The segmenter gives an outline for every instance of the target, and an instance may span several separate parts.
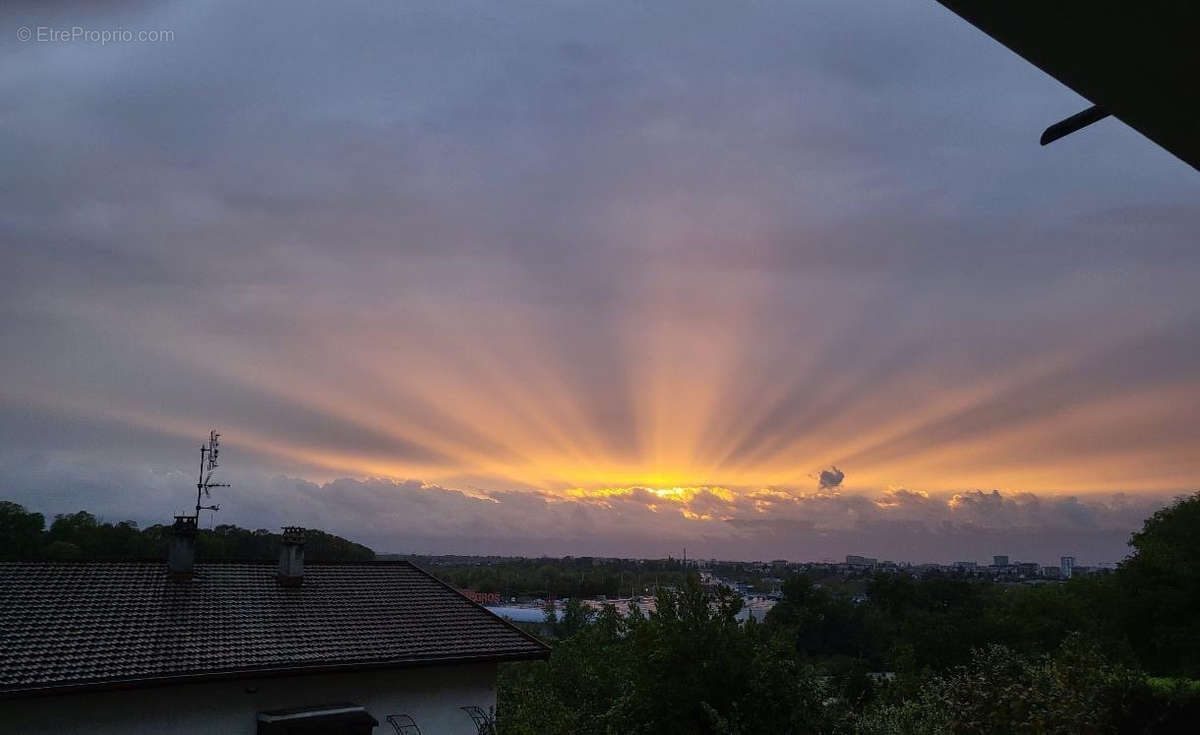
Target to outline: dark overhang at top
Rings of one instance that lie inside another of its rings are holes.
[[[1200,47],[1200,4],[1191,0],[1177,0],[1140,3],[1097,0],[937,0],[946,7],[1084,97],[1096,106],[1047,129],[1043,137],[1043,145],[1110,114],[1121,120],[1195,168],[1200,169]]]

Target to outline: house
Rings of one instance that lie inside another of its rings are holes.
[[[279,563],[194,562],[195,516],[176,517],[169,561],[0,562],[0,733],[258,733],[266,735],[309,733],[416,733],[400,725],[412,721],[424,735],[487,732],[487,724],[476,724],[494,711],[497,668],[500,662],[546,658],[549,648],[407,561],[304,564],[303,529],[286,528]]]

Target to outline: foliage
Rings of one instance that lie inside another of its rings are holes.
[[[590,607],[578,598],[571,598],[564,604],[564,611],[560,620],[556,620],[554,630],[556,637],[567,638],[585,629],[590,623],[594,615]]]
[[[973,649],[996,638],[996,622],[986,614],[991,602],[993,586],[973,581],[934,576],[918,581],[907,575],[880,575],[874,578],[868,588],[870,603],[866,613],[869,635],[876,647],[875,658],[883,660],[888,666],[909,672],[942,669],[965,661]]]
[[[87,511],[56,515],[47,530],[43,514],[29,512],[18,504],[0,500],[0,560],[94,560],[165,558],[170,529],[159,524],[141,530],[134,521],[102,522]],[[211,530],[200,530],[197,535],[197,555],[200,560],[274,560],[278,554],[280,535],[261,529],[253,531],[232,525],[220,525]],[[306,535],[306,557],[312,561],[366,561],[374,558],[374,552],[367,547],[318,530],[309,530]]]
[[[865,601],[800,575],[784,581],[782,598],[762,624],[735,622],[738,600],[727,590],[707,591],[690,578],[674,589],[660,588],[654,611],[646,615],[636,609],[625,619],[607,606],[590,625],[573,600],[554,630],[560,638],[548,662],[510,665],[503,670],[499,694],[503,733],[808,733],[1110,733],[1192,732],[1200,716],[1200,684],[1191,679],[1200,660],[1197,649],[1200,601],[1200,494],[1160,511],[1130,540],[1134,552],[1115,574],[1048,585],[1008,584],[938,575],[878,574],[865,583]],[[1172,676],[1146,677],[1144,671]]]
[[[1173,732],[1184,726],[1195,713],[1170,704],[1161,694],[1154,692],[1147,679],[1133,670],[1109,662],[1094,644],[1075,634],[1069,637],[1052,656],[1024,656],[996,643],[975,651],[969,663],[927,678],[915,696],[891,702],[878,703],[861,714],[854,726],[858,732],[894,735],[926,734],[967,735],[974,733],[1035,733],[1039,734]]]
[[[787,630],[786,637],[793,641],[796,652],[807,657],[843,656],[860,659],[869,655],[870,646],[865,625],[864,610],[845,597],[832,595],[827,589],[815,585],[807,575],[795,575],[785,581],[782,588],[783,598],[768,612],[765,622],[770,628]]]
[[[277,558],[281,535],[262,529],[252,531],[231,525],[219,525],[210,531],[200,530],[197,539],[197,557],[203,559],[222,560],[255,559],[269,560]],[[368,561],[374,559],[374,552],[367,547],[315,529],[308,529],[305,534],[305,556],[310,561]]]
[[[1122,593],[1119,613],[1124,632],[1138,659],[1153,673],[1200,678],[1200,570],[1200,493],[1196,493],[1156,512],[1129,541],[1135,552],[1120,565],[1115,581]]]
[[[45,524],[44,516],[39,513],[28,513],[23,506],[7,501],[0,501],[0,560],[14,560],[31,559],[36,557],[42,542],[42,535]]]
[[[680,586],[685,576],[683,562],[673,559],[655,560],[605,559],[589,557],[537,558],[406,556],[423,568],[429,569],[456,587],[486,593],[497,593],[504,597],[556,599],[630,596],[634,593],[644,594],[659,586]]]
[[[600,610],[594,622],[556,643],[550,661],[507,666],[502,673],[499,710],[502,733],[731,733],[830,731],[828,696],[814,671],[796,660],[789,647],[767,635],[764,626],[739,624],[736,619],[742,601],[728,589],[706,590],[693,575],[678,589],[659,588],[653,611],[646,615],[636,608],[624,618],[610,605]]]

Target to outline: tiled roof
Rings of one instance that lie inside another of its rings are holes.
[[[331,670],[441,662],[541,658],[548,648],[408,562],[308,564],[303,587],[287,587],[277,584],[275,563],[196,563],[194,577],[188,582],[171,581],[164,562],[141,562],[0,562],[0,695],[151,680],[225,677],[291,670]]]

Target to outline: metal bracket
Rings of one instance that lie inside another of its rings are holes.
[[[1040,144],[1044,146],[1109,116],[1111,113],[1097,105],[1093,106],[1050,126],[1041,134]]]

